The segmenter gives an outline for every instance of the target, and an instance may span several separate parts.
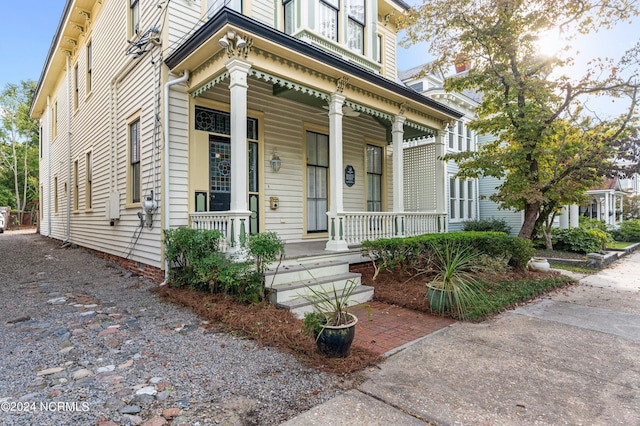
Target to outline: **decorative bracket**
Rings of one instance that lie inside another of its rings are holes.
[[[385,15],[384,14],[383,20],[384,26],[387,26],[390,20],[395,14],[395,12],[391,12]]]
[[[405,102],[400,105],[399,114],[400,115],[405,115],[406,110],[408,106],[409,105]]]
[[[347,76],[343,76],[343,77],[337,80],[337,92],[339,93],[343,93],[344,89],[348,83],[349,79],[349,77]]]

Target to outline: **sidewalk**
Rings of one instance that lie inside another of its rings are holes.
[[[493,319],[479,324],[458,323],[430,335],[390,357],[376,371],[367,372],[368,380],[355,389],[290,420],[286,425],[373,425],[406,424],[519,425],[563,424],[618,425],[640,424],[640,254],[636,253],[621,259],[608,269],[582,279],[579,285],[526,306],[504,313]]]

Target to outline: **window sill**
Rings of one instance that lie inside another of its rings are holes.
[[[140,202],[136,202],[134,203],[129,203],[125,204],[124,208],[127,209],[141,209],[142,207],[142,203]]]

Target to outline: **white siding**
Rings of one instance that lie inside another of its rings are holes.
[[[479,179],[479,213],[481,219],[504,219],[511,228],[511,235],[517,235],[523,223],[523,213],[510,210],[500,210],[498,204],[490,200],[489,196],[495,193],[497,187],[501,184],[501,180],[493,177],[484,177]],[[487,143],[493,139],[493,136],[478,136],[478,143],[479,146]]]
[[[77,111],[70,111],[67,93],[67,73],[61,75],[56,91],[49,95],[52,101],[57,99],[59,120],[57,136],[50,148],[51,186],[58,176],[58,214],[53,214],[54,188],[43,196],[43,225],[48,223],[47,212],[51,209],[51,237],[65,239],[68,209],[73,183],[68,181],[67,141],[71,141],[71,164],[78,160],[79,210],[71,213],[70,241],[79,245],[154,266],[160,266],[160,214],[154,215],[154,229],[139,228],[138,207],[126,209],[128,132],[127,120],[134,112],[140,115],[141,127],[142,197],[149,196],[152,189],[157,192],[158,175],[160,162],[159,139],[154,140],[155,113],[158,107],[160,84],[158,66],[150,62],[153,55],[158,63],[159,47],[136,63],[125,53],[129,45],[126,40],[128,8],[126,2],[103,2],[99,13],[92,13],[92,24],[86,37],[81,37],[77,52],[71,60],[71,74],[77,62],[79,73],[79,95]],[[141,2],[141,32],[157,21],[161,11],[156,6],[156,2]],[[92,210],[87,210],[85,181],[87,170],[85,156],[88,151],[92,152],[93,161]],[[118,191],[120,195],[119,211],[120,219],[111,226],[107,214],[109,196],[112,191]],[[86,94],[86,42],[92,41],[93,53],[92,91]],[[49,161],[45,157],[41,177],[48,178],[46,167]],[[71,115],[71,132],[67,130],[67,117]],[[65,182],[69,189],[64,191]],[[48,187],[45,179],[43,186]]]
[[[282,5],[281,0],[266,1],[264,0],[253,0],[251,3],[252,9],[250,12],[250,17],[268,26],[272,27],[276,27],[276,14],[281,12]]]

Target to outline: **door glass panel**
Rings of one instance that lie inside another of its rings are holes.
[[[328,156],[329,145],[327,136],[311,132],[307,132],[307,232],[326,232],[328,228],[326,215],[328,203],[328,170],[329,154]]]
[[[210,143],[210,163],[209,171],[210,181],[210,211],[225,211],[229,210],[230,206],[231,178],[231,161],[230,157],[231,151],[231,147],[228,139],[217,137],[210,135],[209,139]]]

